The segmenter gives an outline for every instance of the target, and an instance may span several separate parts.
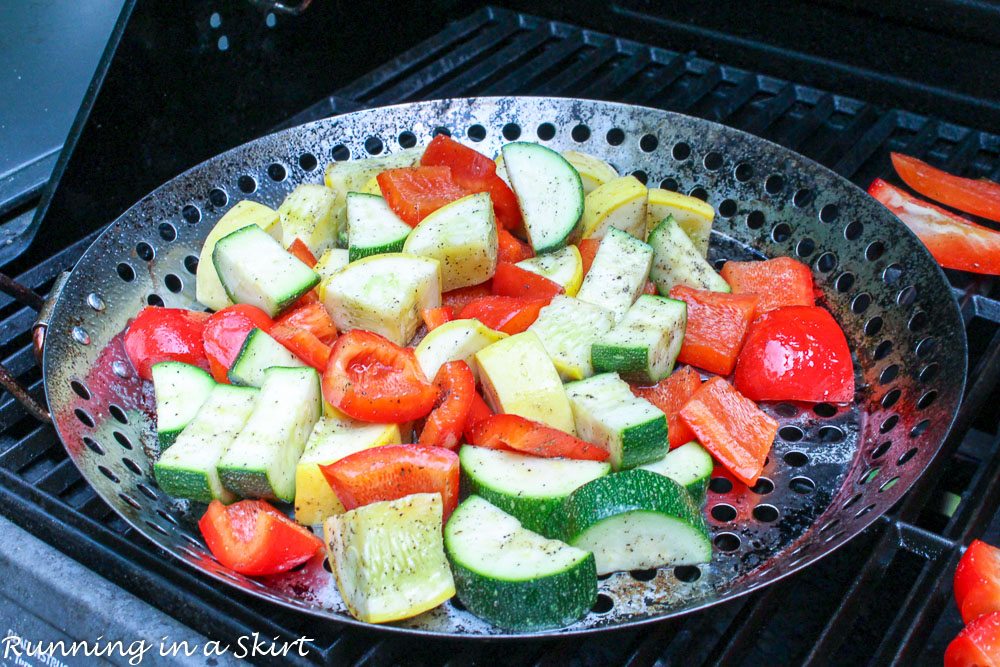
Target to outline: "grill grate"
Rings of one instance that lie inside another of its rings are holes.
[[[764,663],[939,662],[944,646],[960,625],[950,600],[950,575],[965,540],[984,532],[999,537],[1000,471],[997,411],[980,409],[995,399],[1000,367],[1000,303],[990,298],[990,283],[953,275],[970,339],[970,386],[945,455],[890,516],[828,558],[788,581],[701,614],[640,629],[565,641],[505,644],[412,642],[357,629],[346,630],[258,602],[230,590],[221,593],[212,582],[170,560],[125,525],[80,479],[49,426],[38,425],[8,394],[0,396],[0,489],[3,513],[88,566],[208,635],[224,639],[252,633],[315,637],[309,659],[322,663],[392,664],[402,662],[473,664],[502,656],[507,663],[649,664]],[[890,172],[887,151],[900,149],[967,176],[1000,177],[1000,137],[899,110],[887,109],[702,59],[504,10],[485,9],[452,24],[436,36],[296,116],[295,123],[348,109],[437,97],[515,94],[542,94],[593,97],[654,106],[709,118],[755,133],[804,153],[861,185]],[[30,351],[31,311],[0,295],[0,358],[36,398],[41,395],[41,380]],[[40,293],[83,252],[92,238],[86,236],[52,257],[19,261],[19,280]],[[952,515],[939,509],[942,499],[961,499]]]

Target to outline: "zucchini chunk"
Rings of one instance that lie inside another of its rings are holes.
[[[446,524],[444,539],[447,556],[452,565],[458,597],[471,612],[505,629],[521,631],[560,627],[570,624],[586,614],[596,601],[597,585],[594,556],[589,552],[537,534],[522,527],[518,520],[474,494],[460,504]]]

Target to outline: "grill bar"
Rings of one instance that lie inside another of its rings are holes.
[[[507,664],[692,664],[781,661],[771,651],[781,642],[786,661],[833,662],[852,638],[857,616],[886,595],[899,593],[900,606],[874,656],[879,661],[907,664],[915,659],[921,639],[933,630],[955,631],[939,621],[950,594],[949,575],[965,541],[983,530],[1000,503],[1000,442],[987,431],[981,448],[966,446],[982,406],[988,405],[1000,375],[1000,302],[990,297],[992,285],[980,282],[962,303],[967,325],[989,336],[985,353],[973,358],[966,402],[944,455],[894,516],[878,522],[865,535],[791,580],[693,616],[591,639],[499,645],[412,642],[352,628],[335,628],[230,591],[172,561],[164,561],[144,539],[131,531],[82,483],[48,426],[39,425],[9,396],[0,397],[0,511],[73,557],[214,638],[232,638],[255,631],[290,638],[305,634],[314,637],[309,661],[324,664],[474,664],[502,660]],[[904,150],[959,172],[1000,175],[999,137],[903,111],[887,109],[711,61],[509,11],[487,8],[454,22],[433,37],[296,116],[298,123],[334,110],[400,102],[423,97],[527,93],[578,95],[652,105],[725,121],[815,157],[860,185],[888,169],[886,150]],[[18,379],[37,397],[42,389],[26,337],[34,312],[0,293],[0,348]],[[17,281],[44,294],[60,271],[68,268],[93,239],[90,234],[50,257],[35,249],[13,266]],[[938,494],[949,482],[945,468],[951,463],[979,469],[961,488],[962,501],[952,518],[942,520],[932,507]],[[892,572],[900,556],[920,561],[919,574],[898,591]],[[788,610],[788,601],[813,598],[820,604]],[[849,572],[854,584],[844,587],[842,572]]]

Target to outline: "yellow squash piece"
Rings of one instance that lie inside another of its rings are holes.
[[[562,151],[563,157],[574,166],[580,175],[584,190],[588,194],[602,185],[620,176],[613,166],[597,157],[581,152],[570,150]]]
[[[478,366],[473,356],[483,348],[507,337],[507,334],[491,329],[476,319],[458,319],[446,323],[430,331],[415,348],[415,355],[426,377],[433,380],[441,366],[450,361],[465,360],[469,365],[478,379]]]
[[[519,267],[542,276],[561,286],[567,296],[575,296],[583,282],[583,262],[578,247],[574,245],[569,245],[557,251],[527,259],[516,263]]]
[[[323,185],[306,183],[298,186],[288,195],[278,209],[282,224],[282,245],[287,248],[297,239],[301,240],[317,258],[337,244],[338,224],[334,212],[336,197],[334,192]]]
[[[363,622],[382,623],[409,618],[436,607],[455,595],[455,585],[444,550],[442,528],[443,507],[440,493],[422,493],[406,496],[397,500],[372,503],[327,519],[323,527],[330,564],[340,593],[350,613]]]
[[[345,509],[319,469],[319,465],[327,465],[364,449],[402,442],[398,425],[360,422],[342,415],[337,417],[324,417],[315,425],[296,468],[295,491],[295,520],[304,525],[320,525],[330,516],[343,513]]]
[[[610,227],[618,228],[644,241],[646,230],[646,216],[647,188],[632,175],[611,180],[592,191],[585,198],[583,238],[602,238]]]
[[[278,212],[262,204],[248,200],[243,200],[234,205],[216,224],[209,233],[202,247],[196,278],[196,298],[202,304],[217,311],[232,304],[221,282],[212,260],[212,254],[218,241],[237,230],[255,223],[277,240],[281,241],[282,233],[281,219]]]
[[[366,182],[361,188],[359,192],[367,194],[371,194],[379,196],[383,196],[377,180],[377,176],[374,176]]]
[[[485,398],[495,412],[516,414],[574,435],[575,431],[573,415],[558,373],[537,335],[530,330],[508,337],[480,350],[475,356],[480,372]]]
[[[671,215],[680,227],[691,240],[695,247],[703,257],[707,255],[712,225],[715,214],[714,207],[697,198],[658,188],[649,188],[648,193],[647,216],[647,233],[662,220]]]

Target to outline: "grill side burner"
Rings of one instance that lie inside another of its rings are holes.
[[[839,551],[791,579],[708,612],[638,630],[565,641],[494,645],[477,643],[419,642],[385,638],[371,631],[333,627],[225,590],[162,555],[126,527],[83,482],[48,425],[34,421],[10,395],[0,395],[0,512],[89,567],[213,638],[230,639],[256,631],[293,638],[303,634],[316,638],[309,656],[319,663],[390,664],[418,659],[425,664],[488,661],[500,656],[512,664],[547,662],[658,664],[745,663],[939,663],[943,649],[960,625],[950,600],[950,577],[963,544],[975,536],[1000,537],[997,506],[1000,501],[1000,460],[995,390],[1000,372],[1000,307],[992,282],[952,276],[970,338],[970,380],[965,403],[943,457],[893,513]],[[24,284],[44,295],[59,272],[71,266],[93,237],[49,223],[89,214],[95,228],[190,161],[219,151],[214,142],[238,143],[279,123],[292,124],[353,109],[425,98],[495,94],[543,94],[594,97],[654,106],[717,120],[798,150],[863,186],[876,176],[889,176],[888,150],[912,153],[962,175],[1000,178],[1000,137],[944,120],[830,93],[748,69],[754,58],[734,55],[733,35],[707,42],[703,51],[726,57],[724,63],[684,52],[693,44],[677,35],[705,34],[685,27],[650,29],[643,37],[677,48],[669,50],[511,11],[486,8],[459,19],[410,50],[400,54],[402,38],[374,55],[390,63],[361,76],[372,64],[359,61],[321,79],[328,89],[304,88],[277,108],[262,112],[233,135],[218,136],[118,189],[104,200],[92,195],[81,210],[70,205],[97,135],[86,126],[70,160],[62,162],[64,182],[51,200],[39,244],[8,269]],[[34,311],[0,295],[0,352],[4,364],[39,398],[42,382],[29,345]],[[579,21],[625,33],[636,19],[619,8],[645,6],[638,2],[617,4],[611,18],[587,14]],[[202,9],[198,34],[206,49],[218,49],[218,36],[209,26],[211,7]],[[834,82],[837,74],[818,65],[816,79]],[[957,512],[943,512],[939,506],[958,497]],[[886,90],[874,89],[872,99],[885,103]],[[415,26],[407,33],[413,42],[421,31]],[[154,156],[132,156],[147,166]]]

